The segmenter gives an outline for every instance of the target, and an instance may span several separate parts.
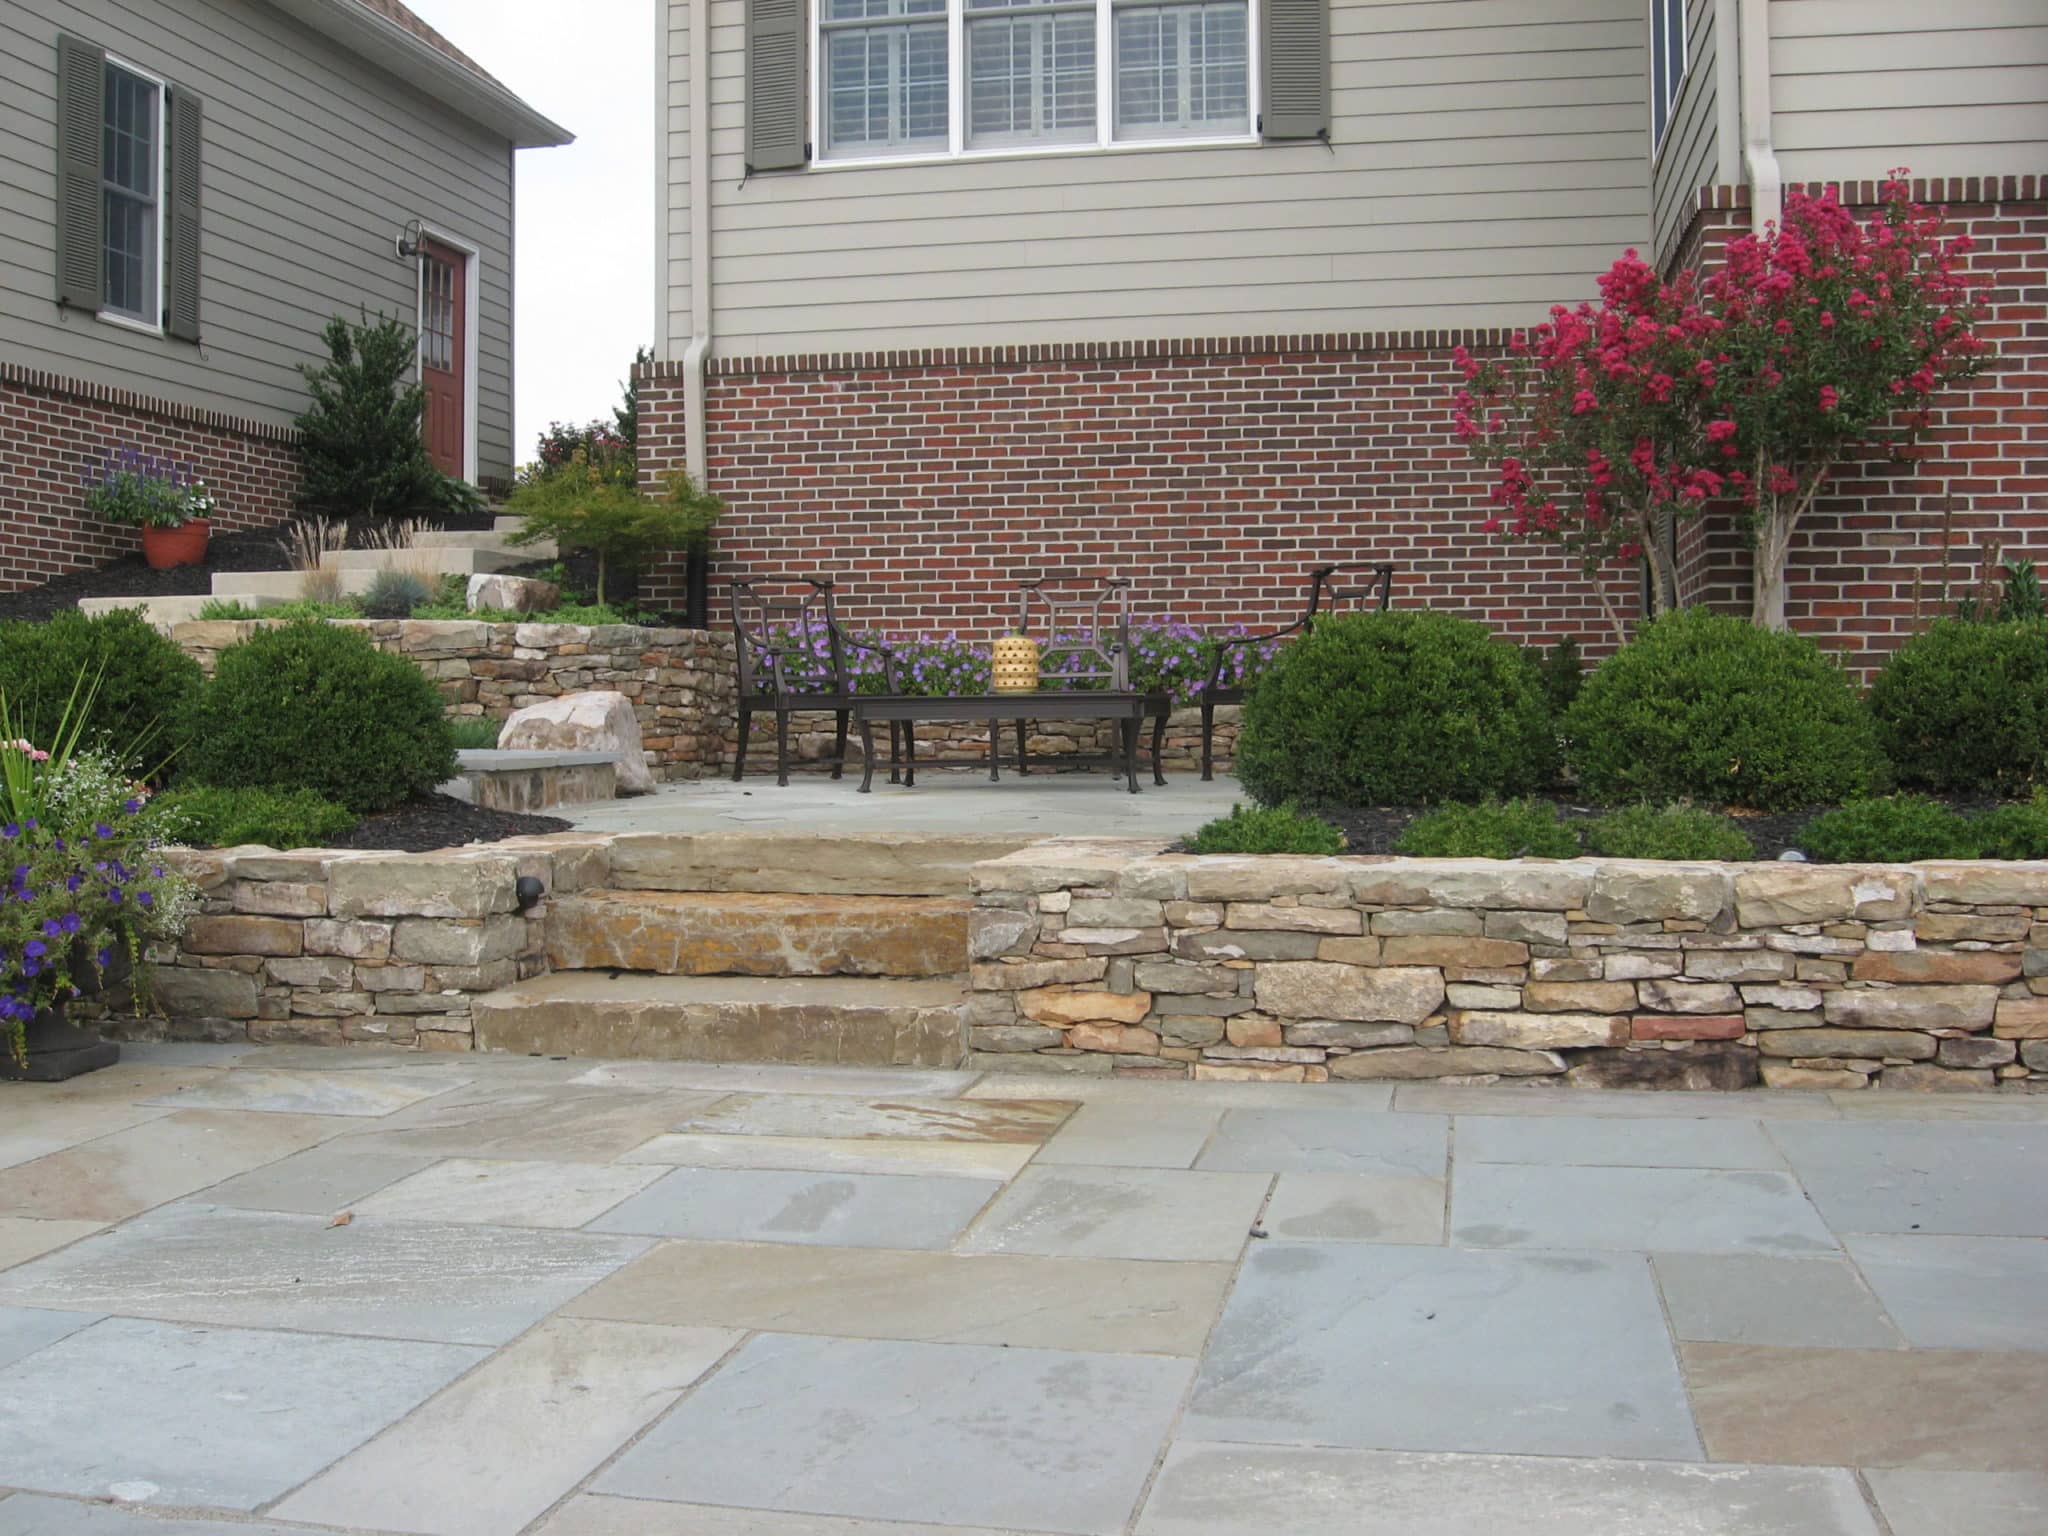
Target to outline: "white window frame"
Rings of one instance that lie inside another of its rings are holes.
[[[1692,61],[1689,52],[1689,0],[1650,0],[1649,33],[1649,123],[1653,165],[1660,159],[1665,145],[1669,140]],[[1675,30],[1677,69],[1668,79],[1668,95],[1662,102],[1662,122],[1659,126],[1658,72],[1660,56],[1659,33],[1663,18],[1674,5],[1677,13]]]
[[[967,145],[966,0],[947,0],[949,133],[947,150],[878,155],[827,156],[825,152],[826,88],[819,0],[812,0],[808,22],[810,172],[969,160],[993,160],[1112,153],[1142,153],[1259,143],[1261,69],[1260,0],[1246,0],[1247,50],[1247,131],[1238,134],[1171,136],[1118,140],[1114,135],[1114,0],[1096,0],[1096,132],[1093,141],[974,147]]]
[[[464,262],[464,418],[463,479],[474,486],[478,473],[480,276],[482,251],[478,244],[436,224],[421,221],[421,235],[462,255]],[[425,254],[416,259],[415,292],[415,336],[414,383],[423,382],[424,352]]]
[[[165,335],[164,324],[168,207],[166,180],[168,169],[168,81],[114,54],[107,53],[103,62],[152,85],[156,91],[155,176],[155,318],[146,321],[107,307],[105,270],[107,233],[103,223],[98,260],[100,267],[100,303],[96,312],[99,321],[159,338]],[[100,121],[102,138],[105,131],[106,104],[103,67]],[[99,179],[100,195],[104,201],[106,180],[103,153]]]

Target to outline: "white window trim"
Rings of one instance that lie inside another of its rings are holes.
[[[160,338],[166,335],[163,319],[166,303],[168,202],[166,180],[168,168],[168,82],[161,77],[109,52],[104,62],[155,85],[157,111],[155,195],[156,273],[155,321],[143,321],[105,306],[106,232],[103,225],[99,252],[101,303],[95,314],[98,320],[117,327]],[[101,134],[105,132],[104,70],[102,78]],[[104,202],[105,173],[103,160],[99,182]]]
[[[478,435],[480,383],[478,375],[480,303],[480,246],[439,226],[421,221],[421,235],[456,251],[464,257],[464,420],[463,479],[474,486],[478,472]],[[425,259],[423,254],[417,265],[415,287],[415,382],[423,380],[423,368]]]
[[[1114,136],[1113,0],[1096,0],[1096,50],[1097,100],[1095,141],[974,147],[966,145],[965,0],[947,0],[948,54],[949,146],[945,151],[835,157],[824,155],[824,79],[818,2],[812,0],[807,21],[809,60],[809,155],[805,170],[812,172],[945,163],[963,160],[1004,160],[1259,145],[1261,68],[1259,15],[1261,0],[1247,0],[1247,133],[1117,140]]]
[[[1690,9],[1688,4],[1680,3],[1678,30],[1679,68],[1672,82],[1661,134],[1657,122],[1657,37],[1658,15],[1666,0],[1650,0],[1649,33],[1649,88],[1647,114],[1652,148],[1651,161],[1653,169],[1660,164],[1666,147],[1671,142],[1678,109],[1693,61],[1689,46]]]

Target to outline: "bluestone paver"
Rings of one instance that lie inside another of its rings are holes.
[[[605,1162],[665,1131],[694,1110],[715,1102],[715,1095],[581,1087],[552,1083],[504,1082],[487,1078],[469,1087],[412,1106],[350,1136],[351,1148],[366,1151],[425,1154],[434,1156]]]
[[[388,1115],[411,1105],[467,1085],[469,1079],[442,1072],[392,1072],[347,1075],[328,1072],[256,1069],[219,1073],[209,1081],[142,1102],[153,1106],[180,1109],[226,1109],[252,1112],[375,1118]]]
[[[330,1215],[348,1209],[375,1191],[434,1165],[429,1156],[363,1152],[345,1141],[314,1146],[206,1189],[204,1203],[250,1209]]]
[[[1845,1240],[1851,1255],[1910,1345],[1917,1348],[2048,1351],[2048,1242],[2032,1239],[1919,1236],[1861,1236]]]
[[[105,1224],[97,1221],[67,1221],[11,1217],[0,1217],[0,1270],[5,1270],[103,1230]]]
[[[1893,1536],[2038,1536],[2048,1529],[2048,1473],[1969,1473],[1900,1468],[1871,1468],[1865,1475]]]
[[[1041,1165],[1072,1164],[1189,1169],[1216,1131],[1224,1111],[1195,1103],[1144,1104],[1100,1102],[1083,1105],[1038,1152],[1034,1161]]]
[[[683,1504],[583,1494],[565,1504],[534,1531],[533,1536],[1030,1536],[1016,1531],[880,1521],[834,1516],[763,1512],[699,1504]]]
[[[594,1482],[596,1492],[754,1508],[957,1525],[1010,1525],[1033,1531],[1108,1536],[1124,1531],[1193,1368],[1184,1360],[1029,1349],[770,1335],[759,1335]]]
[[[1681,1340],[1823,1348],[1893,1348],[1904,1342],[1848,1262],[1823,1257],[1787,1258],[1751,1253],[1662,1253],[1653,1260],[1675,1336]]]
[[[1454,1244],[1483,1247],[1816,1254],[1837,1252],[1836,1241],[1788,1174],[1754,1170],[1570,1167],[1460,1162],[1453,1180],[1450,1238]]]
[[[1167,1260],[1231,1260],[1240,1252],[1272,1180],[1263,1174],[1033,1165],[1017,1177],[959,1245],[963,1252]]]
[[[1056,1100],[987,1102],[949,1099],[923,1101],[899,1097],[866,1101],[833,1096],[807,1100],[787,1095],[735,1094],[679,1120],[671,1129],[679,1133],[1036,1144],[1044,1141],[1072,1112],[1071,1104]]]
[[[118,1507],[22,1493],[0,1502],[0,1536],[305,1536],[268,1523],[223,1522],[206,1519],[159,1519]]]
[[[1460,1115],[1456,1122],[1456,1155],[1461,1162],[1546,1164],[1550,1165],[1746,1169],[1784,1169],[1784,1160],[1756,1122],[1729,1117],[1692,1119],[1675,1118],[1667,1118],[1579,1116],[1523,1117],[1504,1115]]]
[[[1344,1110],[1305,1106],[1299,1109],[1234,1109],[1224,1114],[1219,1130],[1196,1164],[1202,1170],[1264,1172],[1332,1172],[1409,1174],[1441,1178],[1445,1172],[1448,1120],[1428,1115],[1361,1115]]]
[[[2039,1173],[2048,1163],[2048,1123],[2036,1121],[1988,1126],[1952,1123],[1878,1122],[1776,1125],[1771,1133],[1830,1226],[1840,1233],[1921,1233],[1971,1236],[2048,1237],[2048,1183]]]
[[[981,1079],[977,1073],[939,1070],[808,1067],[786,1064],[743,1064],[655,1061],[621,1061],[577,1066],[570,1080],[578,1085],[704,1091],[721,1095],[775,1093],[815,1097],[831,1097],[936,1099],[960,1096]],[[1039,1092],[1025,1097],[1046,1098],[1044,1079],[1038,1079]]]
[[[449,1159],[389,1186],[357,1203],[357,1214],[395,1219],[532,1227],[571,1228],[583,1226],[662,1176],[659,1167],[553,1162]]]
[[[12,1168],[0,1185],[0,1214],[62,1220],[118,1221],[311,1146],[358,1122],[342,1119],[189,1110],[170,1114]]]
[[[620,1162],[718,1168],[744,1168],[888,1174],[1007,1180],[1031,1159],[1036,1148],[1032,1144],[957,1141],[839,1140],[822,1137],[671,1134],[658,1136],[622,1155]]]
[[[591,1224],[588,1230],[716,1241],[755,1241],[914,1249],[947,1248],[994,1194],[997,1186],[986,1180],[741,1169],[682,1168],[674,1169]]]
[[[101,1314],[95,1313],[0,1306],[0,1368],[11,1364],[97,1321]]]
[[[1273,1238],[1437,1244],[1444,1240],[1446,1181],[1412,1175],[1296,1172],[1281,1174],[1264,1216],[1264,1230]]]

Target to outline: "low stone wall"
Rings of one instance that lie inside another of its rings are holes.
[[[731,638],[713,631],[614,625],[601,626],[414,620],[335,620],[363,631],[381,648],[410,658],[437,684],[450,715],[504,719],[515,710],[569,693],[595,689],[619,691],[632,699],[652,769],[659,779],[689,779],[716,773],[726,761],[726,742],[734,723],[734,666]],[[170,636],[211,674],[220,651],[243,640],[266,620],[188,622],[174,626]]]
[[[1880,866],[1193,856],[1163,854],[1156,844],[1057,839],[975,868],[970,1064],[987,1069],[1294,1080],[1559,1078],[1596,1086],[1954,1089],[2038,1089],[2048,1082],[2048,863],[1962,863]]]
[[[583,887],[605,864],[606,838],[566,833],[494,844],[487,849],[418,854],[306,850],[282,853],[263,848],[165,853],[167,861],[198,882],[203,902],[179,943],[152,947],[144,977],[154,1005],[114,1024],[114,1032],[270,1043],[413,1045],[426,1050],[467,1050],[473,1046],[472,998],[542,972],[546,899],[523,914],[516,906],[516,881],[525,874],[540,878],[549,897]]]
[[[1033,720],[1027,738],[1032,760],[1107,757],[1115,745],[1114,725],[1108,722]],[[986,763],[989,731],[985,722],[920,721],[915,728],[919,762]],[[1201,743],[1200,709],[1188,708],[1172,712],[1162,744],[1162,761],[1170,770],[1199,770]],[[791,718],[792,759],[814,764],[830,758],[835,740],[835,720],[830,712],[800,712]],[[1213,747],[1216,769],[1226,771],[1234,760],[1241,706],[1218,707]],[[774,715],[756,714],[749,746],[750,765],[772,764],[774,745]],[[1015,763],[1015,727],[1006,720],[1002,728],[1003,769],[1010,772]],[[728,757],[738,747],[736,714],[729,723],[725,746]],[[1149,763],[1151,725],[1146,725],[1140,739],[1140,760]],[[858,730],[850,730],[849,755],[856,760],[861,753]],[[886,730],[876,727],[877,753],[886,752]]]

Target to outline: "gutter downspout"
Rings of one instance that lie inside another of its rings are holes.
[[[689,0],[689,117],[690,151],[691,338],[684,352],[686,466],[701,487],[706,476],[706,364],[713,341],[711,230],[712,225],[709,24],[710,0]]]
[[[1767,225],[1778,221],[1782,211],[1783,192],[1782,173],[1774,150],[1770,45],[1770,0],[1740,0],[1740,97],[1744,167],[1750,190],[1753,231],[1761,236]]]

